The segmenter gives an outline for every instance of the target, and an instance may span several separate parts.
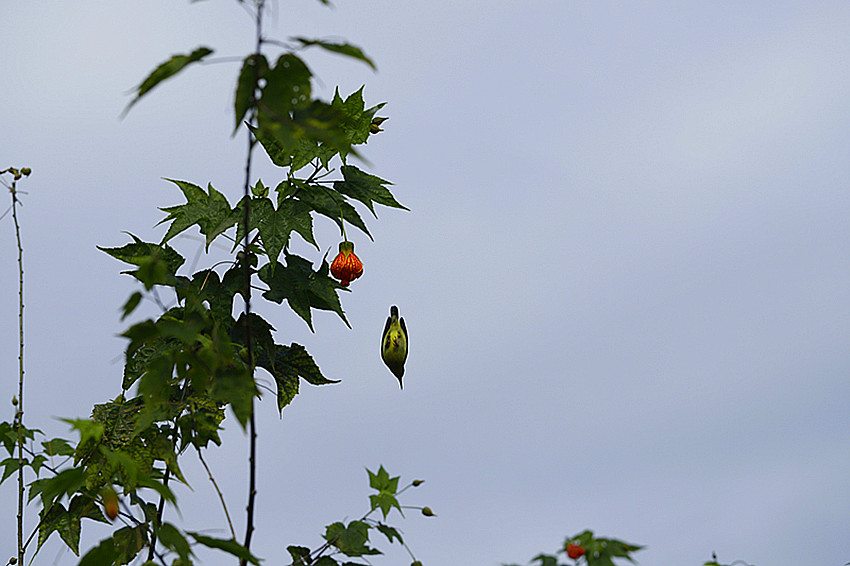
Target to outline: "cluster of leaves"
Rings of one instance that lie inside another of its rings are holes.
[[[635,563],[631,554],[645,547],[615,539],[596,537],[591,530],[585,530],[577,535],[567,538],[562,547],[556,554],[539,554],[532,559],[532,563],[536,563],[540,566],[569,566],[569,563],[561,563],[562,555],[573,564],[577,565],[583,562],[588,566],[615,566],[614,559],[621,558]]]
[[[370,538],[373,529],[384,536],[390,544],[396,541],[406,549],[413,560],[413,566],[421,566],[404,541],[398,529],[386,523],[388,516],[394,508],[404,517],[398,496],[408,489],[422,484],[424,480],[414,480],[402,489],[398,488],[399,477],[390,477],[387,471],[381,466],[376,474],[368,470],[370,487],[378,492],[370,496],[370,510],[360,518],[349,522],[335,522],[327,526],[323,537],[326,542],[318,548],[312,551],[307,547],[293,545],[286,547],[292,558],[292,565],[309,566],[360,566],[359,563],[347,561],[343,563],[339,562],[338,557],[357,558],[383,553],[372,545]],[[434,516],[429,507],[418,507],[425,516]],[[369,517],[377,510],[381,510],[382,520],[377,520]]]
[[[132,241],[120,247],[100,247],[102,251],[132,267],[126,272],[142,284],[124,304],[122,320],[133,313],[146,295],[163,307],[161,315],[132,324],[123,334],[128,340],[120,395],[109,402],[95,406],[89,418],[67,421],[81,436],[77,444],[61,439],[46,440],[38,451],[32,447],[37,430],[24,430],[21,423],[0,423],[0,439],[10,456],[1,462],[4,479],[27,468],[35,478],[29,485],[29,499],[40,502],[38,548],[55,532],[77,556],[82,518],[101,522],[120,521],[122,526],[82,557],[81,564],[128,564],[147,549],[147,561],[191,565],[195,543],[236,556],[242,564],[259,562],[236,538],[220,539],[180,529],[163,520],[164,504],[178,505],[169,482],[187,482],[179,467],[180,458],[190,447],[200,455],[210,443],[221,444],[219,432],[228,411],[246,428],[259,392],[254,371],[259,368],[268,373],[276,385],[276,403],[280,412],[298,395],[301,379],[315,386],[338,382],[326,377],[301,343],[277,344],[272,325],[252,311],[233,314],[259,286],[266,301],[285,303],[313,330],[313,310],[333,311],[348,325],[338,293],[346,289],[330,275],[326,256],[316,261],[289,252],[293,232],[319,250],[312,227],[316,217],[330,218],[344,234],[345,222],[372,238],[356,206],[364,206],[375,216],[375,205],[404,209],[388,189],[390,183],[347,162],[386,119],[375,116],[383,104],[366,107],[362,88],[344,98],[338,91],[328,103],[313,96],[311,71],[299,54],[304,48],[317,47],[373,65],[360,49],[352,45],[297,37],[272,64],[260,50],[245,57],[235,85],[235,129],[245,123],[254,147],[262,147],[281,172],[272,189],[258,180],[233,204],[210,184],[206,189],[188,181],[168,179],[183,193],[185,203],[163,208],[167,230],[160,242],[147,242],[131,234]],[[399,531],[366,515],[358,521],[331,524],[326,531],[327,548],[353,558],[379,552],[366,544],[371,528],[403,544]],[[233,260],[192,273],[181,272],[186,260],[169,244],[177,235],[197,226],[208,247],[220,237],[232,243]],[[206,46],[187,54],[175,56],[158,66],[137,88],[128,110],[160,83],[214,53]],[[381,468],[369,481],[379,491],[370,511],[398,508],[396,482]],[[327,552],[311,553],[302,547],[289,547],[296,563],[328,565],[336,562]],[[14,457],[20,429],[29,447],[29,458]],[[172,296],[170,307],[163,305],[162,296]],[[271,45],[260,37],[259,46]]]

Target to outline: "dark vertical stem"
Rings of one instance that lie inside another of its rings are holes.
[[[162,523],[162,518],[164,510],[164,506],[165,502],[164,497],[161,496],[157,509],[154,526],[151,530],[151,536],[147,561],[152,562],[155,555],[155,549],[157,541],[157,532],[159,527]],[[168,469],[166,468],[163,479],[163,485],[167,487],[169,480],[170,474]]]
[[[250,130],[247,135],[248,141],[245,169],[244,196],[244,212],[243,221],[244,231],[243,254],[244,269],[245,333],[247,345],[248,362],[252,380],[254,372],[254,354],[250,320],[251,308],[251,271],[252,267],[250,257],[250,201],[251,195],[250,188],[252,156],[254,144]],[[249,420],[249,484],[248,501],[246,509],[246,528],[243,546],[249,550],[254,529],[254,516],[256,493],[256,443],[257,435],[255,419],[254,400],[252,396]],[[261,52],[262,42],[262,18],[265,0],[256,0],[256,40],[254,56],[254,77],[250,105],[253,109],[253,115],[255,120],[257,115],[257,103],[256,92],[258,80],[258,63]],[[247,566],[247,560],[243,557],[240,561],[240,566]]]
[[[16,182],[12,181],[10,188],[12,203],[12,213],[15,229],[18,253],[19,283],[19,389],[18,394],[14,401],[15,411],[15,420],[17,432],[18,456],[18,497],[17,518],[18,562],[23,563],[24,554],[23,533],[23,497],[24,493],[23,478],[23,397],[24,363],[23,353],[24,345],[23,314],[23,270],[22,257],[23,251],[20,236],[20,229],[17,214],[17,207]]]
[[[24,304],[24,288],[23,255],[17,211],[18,201],[16,191],[16,184],[14,180],[11,185],[12,205],[12,213],[16,236],[18,255],[19,283],[19,387],[15,417],[17,424],[18,461],[18,499],[17,522],[18,554],[18,564],[24,564],[23,522],[24,512],[23,444],[24,384],[24,320],[23,316]]]

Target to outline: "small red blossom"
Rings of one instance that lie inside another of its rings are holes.
[[[344,241],[339,244],[339,253],[333,261],[330,268],[332,274],[335,278],[339,279],[342,286],[348,286],[350,282],[362,275],[363,271],[363,264],[359,258],[354,254],[354,244],[348,241]]]
[[[566,547],[566,551],[568,556],[572,559],[577,559],[584,555],[586,552],[585,548],[579,545],[569,543]]]

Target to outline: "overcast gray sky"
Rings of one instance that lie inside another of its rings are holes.
[[[313,0],[278,2],[267,35],[344,38],[365,48],[380,70],[317,52],[306,53],[321,94],[350,93],[365,83],[367,104],[387,101],[385,130],[364,148],[372,173],[395,182],[394,193],[412,212],[383,209],[369,227],[376,239],[353,235],[366,272],[342,299],[353,331],[331,313],[315,314],[316,335],[283,305],[260,306],[282,342],[302,342],[337,386],[307,386],[279,420],[272,396],[259,403],[259,524],[253,549],[270,564],[283,564],[285,544],[317,546],[325,523],[358,517],[368,506],[365,466],[427,481],[403,501],[432,507],[439,517],[428,519],[412,511],[397,525],[426,566],[524,562],[584,528],[649,547],[636,555],[641,565],[700,565],[715,551],[722,562],[743,559],[756,566],[840,565],[850,560],[850,441],[848,435],[850,300],[850,190],[850,5],[846,2],[409,2],[337,0],[330,10]],[[27,424],[70,438],[59,417],[80,417],[120,392],[122,341],[118,309],[136,286],[96,245],[123,246],[127,230],[151,242],[163,236],[159,207],[181,203],[181,194],[161,176],[214,185],[234,202],[241,193],[244,133],[231,139],[234,63],[197,66],[158,88],[119,120],[129,92],[159,61],[206,44],[218,56],[241,56],[251,49],[252,23],[235,1],[34,2],[3,0],[0,10],[3,25],[0,166],[30,166],[21,212],[27,287]],[[0,220],[2,280],[0,366],[7,399],[17,387],[16,268],[11,217]],[[222,447],[207,456],[243,531],[247,442],[230,418]],[[199,465],[187,454],[186,470],[195,491],[181,490],[185,527],[226,537],[224,519]],[[379,358],[378,341],[390,303],[399,305],[412,339],[403,392]],[[1,487],[0,557],[14,555],[12,483]],[[74,557],[54,541],[40,555],[41,564],[74,564]],[[315,233],[323,252],[339,243],[334,225],[318,219]],[[268,186],[281,174],[260,154],[255,170]],[[191,261],[201,243],[185,237],[175,244]],[[376,564],[407,564],[398,546]],[[90,546],[107,532],[92,527],[82,543]],[[157,313],[149,302],[140,317]]]

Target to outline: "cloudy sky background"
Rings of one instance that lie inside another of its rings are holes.
[[[366,273],[342,299],[353,331],[331,313],[315,314],[316,335],[283,305],[257,306],[277,330],[278,342],[302,342],[337,386],[307,386],[279,420],[272,395],[259,404],[259,509],[253,550],[269,564],[284,564],[286,544],[318,546],[325,523],[359,517],[368,506],[365,466],[427,481],[403,502],[431,506],[439,517],[428,519],[411,510],[399,524],[418,559],[427,565],[522,563],[583,529],[649,546],[636,557],[645,566],[699,565],[716,552],[722,563],[741,559],[758,566],[794,564],[842,565],[850,559],[850,426],[847,336],[850,332],[850,191],[850,4],[843,2],[403,2],[338,0],[333,10],[310,0],[279,2],[268,20],[267,36],[345,38],[367,50],[380,70],[314,51],[305,54],[325,97],[366,87],[367,104],[387,101],[385,132],[367,144],[368,171],[395,182],[394,193],[412,212],[382,209],[370,226],[376,242],[352,233]],[[151,242],[164,235],[159,207],[182,203],[182,195],[161,176],[214,185],[235,203],[243,182],[244,133],[230,139],[236,62],[197,66],[156,89],[119,121],[130,91],[158,62],[207,44],[220,56],[242,56],[252,48],[252,22],[235,1],[215,0],[193,4],[183,1],[34,3],[6,0],[0,6],[3,25],[0,166],[30,166],[34,174],[20,184],[26,277],[27,373],[26,422],[53,436],[72,436],[56,417],[82,417],[120,391],[123,343],[118,308],[137,287],[96,245],[121,246],[128,230]],[[0,219],[2,280],[0,366],[7,400],[17,391],[17,273],[11,216]],[[240,538],[244,529],[247,441],[231,418],[221,447],[206,456],[228,499]],[[195,491],[180,490],[185,528],[227,537],[224,518],[200,466],[189,453],[183,466]],[[390,304],[398,304],[412,334],[404,392],[377,355],[380,334]],[[1,487],[0,557],[14,555],[14,484]],[[39,564],[74,564],[75,558],[54,540],[43,549]],[[340,241],[334,225],[319,219],[315,229],[323,253]],[[281,174],[259,153],[254,172],[271,186]],[[201,243],[184,237],[175,243],[191,264]],[[409,563],[397,545],[373,564]],[[83,547],[96,543],[107,531],[94,527],[84,532]],[[321,258],[295,237],[294,251]],[[216,249],[197,270],[224,256]],[[139,316],[157,314],[150,302]]]

